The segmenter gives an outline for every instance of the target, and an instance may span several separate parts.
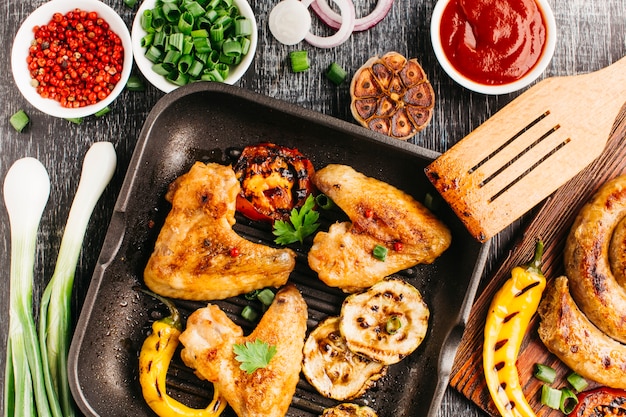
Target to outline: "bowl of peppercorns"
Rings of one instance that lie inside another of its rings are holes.
[[[133,61],[131,37],[126,24],[112,8],[97,0],[51,0],[38,8],[27,17],[16,34],[12,49],[11,63],[14,79],[21,93],[38,110],[56,117],[71,119],[97,114],[107,108],[124,89],[131,72]]]

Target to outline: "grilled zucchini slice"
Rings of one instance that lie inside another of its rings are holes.
[[[351,403],[343,403],[334,407],[325,409],[321,417],[377,417],[377,413],[371,408],[367,406],[363,406]]]
[[[396,363],[414,351],[422,342],[427,332],[429,316],[429,310],[420,293],[414,286],[400,279],[394,278],[388,278],[372,286],[366,291],[348,296],[344,301],[341,311],[340,330],[348,348],[355,353],[368,357],[375,361],[388,365]]]
[[[386,374],[387,366],[355,354],[348,350],[339,330],[339,317],[329,317],[323,321],[309,334],[303,349],[304,356],[302,370],[307,380],[318,392],[326,397],[341,401],[353,399],[360,396],[379,379]]]

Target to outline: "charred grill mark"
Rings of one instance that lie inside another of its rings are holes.
[[[515,293],[515,297],[519,297],[526,293],[526,292],[539,285],[539,282],[537,281],[534,282],[525,287],[516,294]]]
[[[500,362],[499,362],[494,365],[494,369],[496,372],[499,371],[504,368],[506,362],[502,361]]]
[[[503,323],[507,323],[508,322],[512,319],[517,315],[519,314],[519,311],[515,311],[508,315],[503,319]]]
[[[503,347],[508,343],[508,339],[505,339],[497,341],[494,347],[494,350],[497,351]]]

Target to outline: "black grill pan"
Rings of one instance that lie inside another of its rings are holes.
[[[137,290],[142,284],[142,273],[169,207],[163,196],[170,182],[188,170],[195,160],[230,163],[244,146],[266,141],[297,148],[311,159],[317,170],[330,163],[346,164],[365,174],[390,183],[423,201],[427,194],[437,195],[422,171],[438,154],[412,144],[386,138],[361,127],[239,88],[216,83],[196,83],[178,89],[162,98],[153,109],[144,124],[124,181],[71,345],[69,369],[72,392],[82,412],[89,416],[134,417],[155,416],[143,401],[138,381],[138,352],[152,322],[167,313],[159,303]],[[420,290],[431,311],[429,330],[423,343],[411,356],[390,367],[387,375],[358,402],[372,406],[381,417],[436,416],[442,396],[447,386],[449,373],[485,263],[488,247],[473,240],[448,206],[442,205],[436,213],[453,231],[453,244],[434,264],[415,267],[398,274]],[[344,294],[321,283],[306,264],[306,246],[293,245],[298,254],[297,266],[290,278],[302,292],[309,306],[309,330],[325,317],[338,314]],[[168,387],[171,395],[192,406],[201,407],[211,397],[211,385],[197,379],[176,354],[168,376]],[[324,408],[338,403],[320,396],[302,377],[287,415],[292,416],[319,416]],[[252,240],[272,245],[272,235],[267,226],[249,221],[238,215],[235,231]],[[251,330],[239,314],[248,301],[242,296],[217,302],[246,332]],[[175,301],[185,317],[205,303]],[[233,416],[232,410],[227,409],[224,416]],[[324,218],[326,225],[336,219]]]

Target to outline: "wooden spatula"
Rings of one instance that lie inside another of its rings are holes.
[[[427,176],[476,239],[484,242],[512,223],[578,173],[601,154],[609,137],[615,119],[626,100],[626,57],[609,66],[593,73],[573,76],[548,78],[536,84],[507,105],[425,168]]]

